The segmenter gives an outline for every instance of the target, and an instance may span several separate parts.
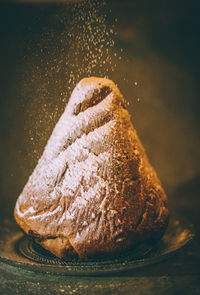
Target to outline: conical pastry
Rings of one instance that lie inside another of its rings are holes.
[[[147,240],[155,241],[161,238],[167,226],[169,216],[166,196],[159,180],[147,157],[131,122],[129,113],[126,108],[126,103],[117,86],[111,81],[107,79],[91,77],[81,80],[75,88],[64,112],[57,124],[45,148],[44,152],[17,201],[15,209],[15,219],[24,232],[45,248],[60,258],[75,254],[82,258],[109,253],[118,253],[129,249],[137,244]]]

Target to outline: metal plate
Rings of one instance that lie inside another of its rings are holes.
[[[171,217],[167,231],[161,240],[155,245],[143,244],[122,255],[113,256],[106,259],[72,259],[64,260],[56,257],[29,239],[20,232],[16,225],[7,222],[0,230],[0,260],[1,260],[9,264],[34,271],[38,271],[47,273],[51,273],[69,275],[91,275],[110,274],[124,271],[156,263],[166,258],[174,253],[190,241],[194,236],[193,226],[189,222],[182,218]]]

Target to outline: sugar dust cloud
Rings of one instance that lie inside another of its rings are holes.
[[[84,77],[96,76],[101,77],[109,77],[111,73],[115,71],[118,63],[122,58],[123,48],[115,49],[115,37],[116,35],[115,26],[118,20],[112,16],[111,12],[104,1],[94,1],[83,1],[71,4],[60,6],[55,13],[50,14],[48,21],[38,36],[36,42],[34,40],[28,44],[28,54],[24,57],[23,78],[21,85],[22,93],[23,97],[29,97],[29,102],[25,105],[26,121],[27,142],[29,149],[27,157],[33,160],[32,168],[33,168],[42,151],[53,128],[63,111],[74,87]]]

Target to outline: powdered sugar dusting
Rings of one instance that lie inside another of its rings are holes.
[[[45,213],[34,215],[27,217],[29,220],[38,219],[42,221],[43,220],[47,218],[48,217],[53,216],[57,213],[62,211],[62,209],[59,205],[55,210],[51,211],[46,211]]]
[[[17,211],[21,217],[26,216],[27,220],[46,220],[48,223],[50,216],[52,220],[58,220],[59,226],[66,220],[74,220],[77,214],[77,210],[86,210],[90,202],[102,202],[102,197],[107,189],[105,181],[106,175],[104,170],[102,173],[102,167],[106,166],[110,163],[111,151],[107,148],[115,123],[112,108],[116,101],[122,99],[120,92],[110,80],[91,78],[91,81],[86,80],[77,85],[70,100],[70,103],[61,117],[56,126],[41,158],[38,164],[25,187],[24,192],[28,191],[30,186],[31,190],[37,192],[31,196],[30,201],[32,205],[25,210],[25,213],[19,212],[19,206],[17,206]],[[75,116],[72,111],[78,100],[83,101],[85,97],[92,94],[94,89],[106,84],[112,89],[111,93],[96,105]],[[44,202],[48,205],[43,205],[43,209],[42,213],[38,213],[34,206],[39,202]],[[19,201],[23,203],[23,198],[26,198],[26,194],[22,194]],[[57,204],[57,208],[51,209],[56,206],[52,204]],[[79,94],[81,88],[82,97]],[[39,191],[46,192],[38,194]],[[94,213],[92,213],[92,220],[94,217]]]
[[[30,49],[24,59],[22,94],[24,98],[29,97],[30,104],[25,111],[28,112],[26,125],[27,135],[29,142],[30,158],[35,159],[40,154],[39,152],[43,147],[70,96],[71,93],[77,83],[84,77],[96,76],[101,77],[110,76],[117,66],[122,54],[119,44],[115,47],[116,32],[115,25],[117,21],[108,8],[106,1],[89,0],[83,1],[71,1],[71,4],[62,5],[59,9],[47,16],[47,24],[44,23],[37,39],[29,45]]]
[[[19,207],[19,202],[17,202],[16,205],[16,210],[17,214],[21,217],[24,217],[30,214],[36,214],[37,213],[31,205],[25,212],[22,212]]]

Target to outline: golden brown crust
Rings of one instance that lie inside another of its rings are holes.
[[[115,84],[111,80],[91,77],[81,80],[74,90],[64,113],[57,124],[50,138],[42,156],[17,201],[15,209],[15,218],[20,227],[37,242],[57,256],[62,257],[77,254],[81,257],[124,251],[147,239],[159,239],[165,231],[169,216],[166,197],[157,175],[150,164],[131,121],[127,110],[125,101]]]

